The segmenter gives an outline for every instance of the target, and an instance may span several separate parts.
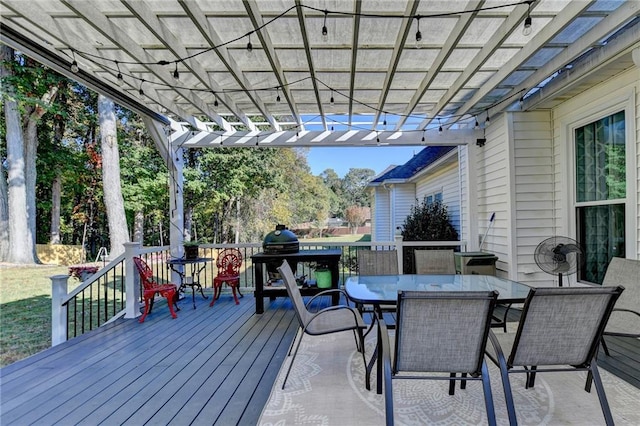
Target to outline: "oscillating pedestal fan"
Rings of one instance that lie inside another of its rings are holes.
[[[570,275],[576,272],[583,256],[583,252],[578,242],[568,237],[557,236],[543,240],[536,248],[534,254],[534,258],[537,265],[545,272],[551,274],[557,274],[559,279],[559,286],[562,287],[562,279],[563,275]]]

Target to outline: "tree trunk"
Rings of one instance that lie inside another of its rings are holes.
[[[9,236],[9,249],[7,260],[12,263],[35,263],[32,251],[32,237],[28,225],[28,221],[24,149],[24,145],[20,114],[15,97],[9,96],[5,98],[5,111],[7,150],[7,170],[8,180],[7,193]],[[6,46],[1,46],[2,52],[2,62],[13,60],[13,49]],[[0,64],[2,77],[10,75],[11,71]],[[9,93],[13,93],[14,89],[11,85],[4,83],[4,89]]]
[[[7,180],[4,166],[0,164],[0,262],[7,260],[9,252],[9,218],[8,203]]]
[[[184,234],[183,236],[185,241],[191,241],[192,239],[192,234],[191,229],[193,221],[193,208],[189,205],[190,206],[185,206],[184,211]]]
[[[104,201],[108,218],[110,242],[110,257],[114,258],[124,252],[124,243],[129,242],[129,237],[124,207],[124,202],[121,190],[120,171],[116,121],[114,101],[99,94],[98,99],[98,107],[102,156],[102,166]]]
[[[50,240],[50,244],[61,244],[60,233],[60,220],[61,198],[61,177],[59,172],[55,177],[52,183],[52,197],[51,220]]]
[[[134,242],[139,242],[143,244],[144,242],[144,211],[141,209],[135,211],[134,216],[133,239]]]
[[[61,203],[62,179],[60,168],[58,166],[52,185],[52,202],[51,215],[50,244],[61,244],[60,227]],[[64,121],[60,119],[54,121],[55,131],[54,135],[55,141],[55,149],[58,150],[62,141],[64,132]]]

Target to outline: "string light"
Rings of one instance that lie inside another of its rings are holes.
[[[491,123],[489,113],[487,110],[487,114],[485,122],[485,127],[489,127],[489,126]]]
[[[474,128],[477,129],[481,128],[480,127],[479,123],[477,119],[477,116],[474,116],[475,122]]]
[[[522,97],[520,97],[519,102],[519,106],[522,111],[524,103],[524,98]]]
[[[417,46],[418,44],[418,43],[422,41],[422,36],[419,25],[421,16],[419,14],[416,18],[417,24],[417,31],[415,36],[416,44]]]
[[[531,34],[532,30],[532,19],[530,14],[531,6],[531,2],[528,2],[528,8],[527,15],[524,21],[523,31],[523,35],[525,36],[529,36]]]
[[[74,50],[72,50],[73,60],[71,65],[70,70],[75,74],[79,72],[79,69],[78,64],[75,57],[75,53]]]
[[[278,87],[277,92],[276,102],[279,103],[281,100],[279,93],[279,89]]]
[[[143,84],[146,81],[143,79],[141,79],[141,81],[139,89],[139,94],[140,96],[144,96],[144,92],[142,88]]]
[[[248,42],[246,46],[246,55],[250,58],[253,48],[251,41],[251,33],[249,33],[248,36]]]
[[[324,20],[322,30],[322,38],[324,42],[327,42],[328,40],[328,30],[326,24],[326,22],[328,14],[328,10],[325,10],[324,15]]]
[[[173,73],[173,77],[175,80],[179,80],[178,62],[176,62],[175,65],[175,69]]]
[[[439,127],[438,131],[441,135],[443,131],[443,129],[441,123],[440,118],[438,118]]]
[[[334,101],[333,90],[331,91],[330,104],[333,105],[334,105]]]
[[[423,129],[422,133],[422,137],[421,142],[423,142],[424,144],[425,140],[425,130]]]
[[[121,87],[124,85],[124,81],[123,76],[120,70],[118,61],[115,62],[118,70],[117,78],[117,82],[120,87]]]
[[[215,92],[214,94],[214,104],[213,104],[215,108],[216,106],[216,109],[219,105],[218,99],[216,94],[215,96]]]

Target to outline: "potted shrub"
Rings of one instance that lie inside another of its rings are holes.
[[[197,241],[185,241],[184,243],[183,241],[184,251],[184,255],[185,259],[189,260],[193,260],[198,258],[199,256],[199,244],[201,244]]]

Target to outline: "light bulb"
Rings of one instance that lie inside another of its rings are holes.
[[[531,34],[532,30],[532,18],[529,16],[527,16],[524,22],[523,33],[524,36],[528,36]]]
[[[173,79],[175,80],[179,80],[179,73],[177,65],[177,63],[176,62],[176,67],[173,73]]]
[[[120,87],[124,86],[124,80],[122,75],[121,72],[118,72],[117,77],[117,82]]]
[[[79,71],[79,69],[77,61],[74,59],[72,63],[70,68],[73,73],[78,73]]]
[[[323,26],[322,29],[322,40],[325,42],[329,41],[328,40],[328,30],[326,26]]]

